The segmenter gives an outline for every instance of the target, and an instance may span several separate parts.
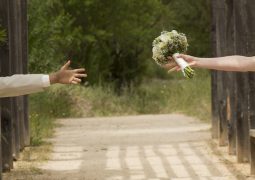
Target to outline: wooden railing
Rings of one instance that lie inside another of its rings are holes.
[[[22,74],[27,73],[28,46],[27,39],[28,28],[27,27],[27,0],[0,0],[0,23],[6,31],[8,36],[7,43],[6,43],[0,47],[0,70],[1,76],[7,76],[15,74]],[[19,158],[20,151],[26,146],[28,146],[30,142],[29,132],[28,113],[28,97],[18,97],[16,98],[1,98],[1,138],[0,165],[0,169],[3,169],[4,171],[8,171],[13,168],[13,161]]]
[[[212,71],[212,112],[213,116],[212,121],[212,134],[213,138],[218,138],[220,146],[228,146],[229,154],[236,155],[238,162],[251,162],[251,165],[255,164],[255,158],[251,158],[251,154],[254,153],[255,149],[250,147],[250,139],[249,130],[255,128],[255,73],[250,72],[248,73],[220,72]],[[212,4],[212,20],[213,42],[213,48],[214,56],[240,55],[249,56],[255,56],[255,1],[247,0],[211,0]]]

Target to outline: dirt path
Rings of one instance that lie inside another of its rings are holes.
[[[32,179],[45,180],[146,180],[157,180],[161,179],[182,180],[233,180],[237,179],[226,165],[213,153],[208,143],[210,141],[209,124],[202,123],[192,118],[180,115],[147,115],[145,116],[115,117],[107,118],[65,119],[58,121],[63,125],[56,129],[55,137],[49,140],[54,144],[53,151],[49,161],[39,166],[40,173],[28,175],[18,178],[26,180]]]

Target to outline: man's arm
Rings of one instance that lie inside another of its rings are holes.
[[[81,82],[81,78],[88,76],[85,73],[85,69],[78,69],[70,70],[68,69],[70,65],[70,61],[68,61],[60,70],[56,72],[49,75],[38,74],[20,75],[15,75],[8,77],[0,77],[0,97],[10,97],[24,95],[42,91],[47,87],[51,86],[50,85],[58,83],[63,84],[78,84]]]
[[[0,77],[0,97],[10,97],[23,95],[43,91],[46,87],[50,86],[49,76],[48,75],[38,74],[30,74],[28,75],[15,75],[8,77]]]
[[[255,71],[255,57],[235,56],[230,56],[214,58],[200,58],[182,54],[182,55],[179,56],[189,63],[191,66],[199,68],[211,69],[215,70],[228,71],[233,71],[242,72]],[[169,71],[179,70],[179,67],[176,65],[170,64],[165,66],[167,67],[166,68],[171,70]]]

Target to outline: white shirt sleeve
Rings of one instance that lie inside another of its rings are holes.
[[[50,86],[50,82],[49,75],[42,75],[43,88],[44,86],[45,88]]]
[[[0,97],[9,97],[25,95],[42,91],[46,88],[50,86],[50,84],[49,75],[37,74],[29,74],[27,75],[15,75],[7,77],[0,77]]]

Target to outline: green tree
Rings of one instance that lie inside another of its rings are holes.
[[[74,66],[85,66],[89,75],[88,81],[93,84],[113,83],[118,90],[131,84],[139,83],[142,78],[146,76],[158,76],[158,72],[163,72],[154,63],[151,58],[151,45],[154,38],[159,35],[161,31],[174,29],[187,34],[190,44],[190,53],[195,55],[204,56],[208,55],[210,51],[210,19],[209,0],[138,0],[109,0],[105,1],[99,0],[70,0],[66,1],[58,0],[47,0],[43,1],[35,0],[29,0],[29,28],[30,71],[35,72],[45,72],[57,67],[67,58],[72,58]]]
[[[57,0],[46,0],[42,2],[38,0],[29,0],[29,64],[29,71],[38,73],[41,72],[46,72],[54,70],[64,63],[64,61],[70,58],[67,55],[71,48],[75,48],[79,47],[81,33],[78,27],[74,27],[72,26],[74,18],[67,14],[61,5],[61,1]]]
[[[174,27],[180,31],[185,33],[188,37],[189,42],[190,46],[189,49],[189,53],[198,56],[209,56],[211,53],[211,34],[210,36],[211,31],[210,10],[210,0],[191,0],[193,1],[187,0],[171,0],[168,5],[169,10],[173,11],[174,19],[170,24],[173,28]]]

